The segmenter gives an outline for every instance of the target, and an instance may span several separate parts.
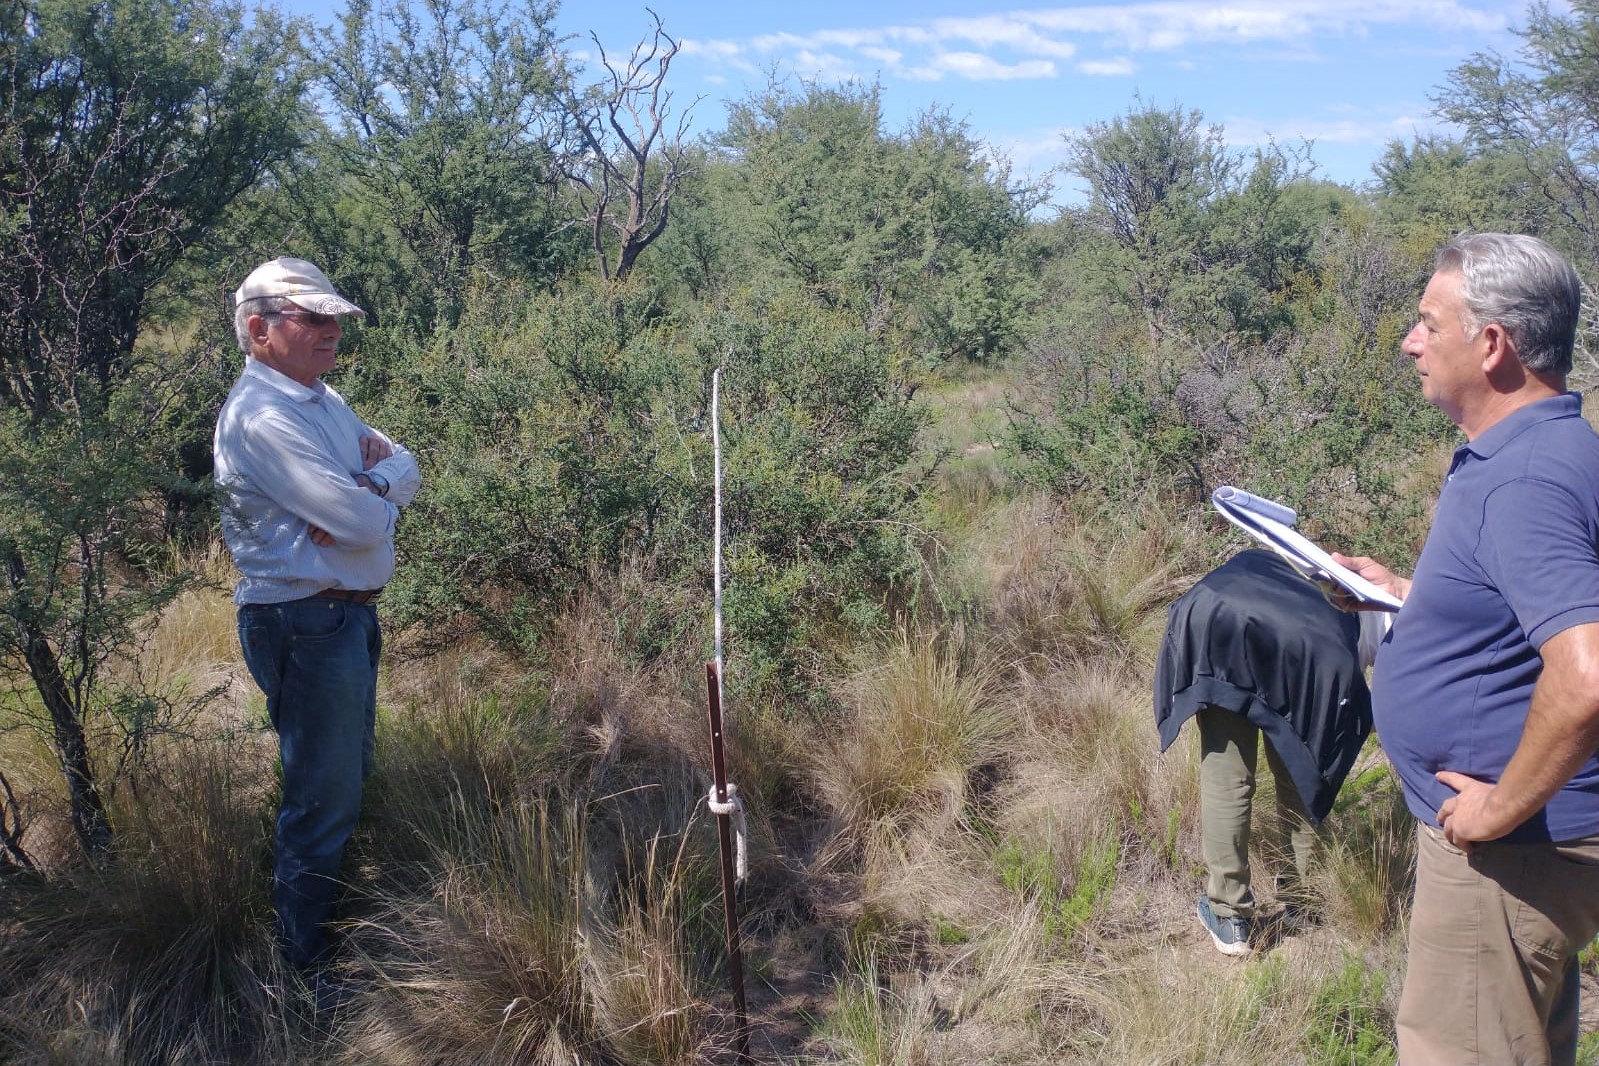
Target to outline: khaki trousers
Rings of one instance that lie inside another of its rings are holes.
[[[1261,742],[1260,730],[1239,713],[1207,706],[1196,713],[1201,749],[1200,774],[1202,856],[1207,868],[1207,892],[1213,912],[1220,917],[1252,918],[1256,906],[1251,887],[1250,848],[1252,805],[1256,789],[1257,757]],[[1294,874],[1283,877],[1288,892],[1301,890],[1317,849],[1318,835],[1283,763],[1268,740],[1265,745],[1268,766],[1275,782],[1275,818],[1270,824],[1268,848],[1283,866],[1291,849]]]
[[[1478,843],[1468,855],[1444,840],[1438,827],[1418,823],[1418,861],[1414,904],[1410,921],[1408,966],[1397,1019],[1399,1055],[1401,1066],[1570,1066],[1575,1063],[1578,1034],[1578,953],[1599,931],[1599,836],[1561,843],[1524,844]]]

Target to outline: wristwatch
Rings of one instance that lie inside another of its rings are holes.
[[[390,489],[390,484],[387,478],[374,470],[365,471],[365,475],[377,492],[380,497],[386,497]]]

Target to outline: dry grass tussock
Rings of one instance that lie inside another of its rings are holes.
[[[346,1031],[350,1061],[382,1063],[603,1061],[676,1063],[700,1061],[708,1046],[725,1039],[710,1004],[710,970],[719,933],[712,826],[702,807],[706,781],[695,753],[683,747],[702,711],[681,699],[681,680],[626,667],[607,642],[612,630],[594,618],[566,618],[570,656],[520,703],[506,696],[455,707],[411,707],[398,714],[390,758],[407,762],[407,788],[385,791],[383,816],[394,833],[410,828],[415,876],[387,877],[373,890],[374,906],[352,935],[378,990]],[[375,870],[393,870],[384,835],[375,833],[367,856]]]
[[[1025,726],[1025,739],[1005,790],[998,822],[1010,837],[1047,850],[1064,864],[1059,872],[1070,877],[1094,840],[1122,841],[1125,859],[1146,861],[1169,874],[1185,874],[1191,863],[1184,857],[1197,851],[1197,772],[1186,741],[1162,757],[1157,751],[1147,679],[1128,667],[1100,659],[1072,662],[1021,679],[1014,704]]]
[[[428,894],[395,895],[355,930],[363,971],[371,974],[378,987],[345,1031],[346,1062],[395,1064],[469,1062],[558,1063],[621,1056],[621,1061],[694,1062],[708,1038],[699,1020],[706,1010],[693,965],[694,951],[678,909],[694,893],[682,891],[689,864],[682,853],[664,854],[659,838],[631,860],[639,866],[622,883],[589,839],[583,813],[546,803],[524,804],[459,825]]]
[[[263,815],[262,799],[272,788],[261,767],[239,757],[239,749],[181,740],[152,751],[110,805],[119,840],[116,855],[98,866],[76,866],[54,874],[52,884],[14,883],[4,911],[12,921],[0,955],[0,1042],[41,1061],[116,1062],[219,1061],[270,1063],[293,1061],[302,1047],[269,937],[271,907],[265,870],[271,825]]]
[[[1117,956],[1073,972],[1058,972],[1043,993],[1045,1028],[1059,1034],[1062,1059],[1087,1064],[1169,1064],[1175,1066],[1253,1066],[1257,1064],[1307,1062],[1382,1062],[1381,1057],[1347,1056],[1361,1026],[1384,1024],[1383,1008],[1338,1000],[1336,987],[1348,972],[1363,975],[1379,990],[1387,986],[1387,975],[1339,952],[1283,952],[1242,963],[1218,963],[1215,958],[1178,951],[1152,935],[1119,945]],[[1337,1032],[1341,1012],[1352,1028],[1345,1035]],[[1340,1034],[1353,1038],[1340,1045]]]
[[[1055,662],[1099,655],[1151,665],[1164,625],[1164,607],[1209,566],[1196,517],[1172,519],[1152,504],[1107,523],[1102,517],[1079,519],[1040,496],[1021,497],[996,508],[967,545],[964,567],[977,573],[975,594],[990,629],[1017,654]]]
[[[942,1014],[935,991],[935,980],[925,972],[890,972],[880,966],[876,957],[867,953],[837,984],[833,1011],[812,1045],[822,1054],[814,1061],[856,1063],[862,1066],[925,1066],[945,1060],[939,1053],[938,1031]]]
[[[1325,901],[1329,918],[1350,937],[1365,943],[1380,943],[1394,935],[1404,920],[1415,868],[1415,819],[1407,810],[1400,787],[1378,751],[1368,751],[1352,772],[1328,821],[1328,835],[1316,881],[1319,894]]]
[[[996,670],[986,659],[928,635],[905,635],[863,655],[863,664],[850,675],[845,698],[847,717],[818,747],[812,769],[817,790],[848,832],[861,832],[875,825],[901,824],[928,819],[947,821],[957,816],[967,799],[970,779],[978,770],[997,759],[1007,744],[1008,722],[991,700]]]
[[[855,876],[831,882],[852,903],[829,912],[846,926],[847,949],[830,1008],[811,1047],[818,1061],[876,1063],[1175,1063],[1390,1062],[1401,911],[1408,887],[1401,821],[1379,756],[1330,823],[1332,846],[1319,883],[1327,920],[1322,927],[1286,938],[1276,929],[1263,955],[1243,963],[1217,956],[1192,913],[1204,876],[1199,859],[1197,763],[1191,736],[1160,756],[1151,707],[1152,662],[1169,602],[1213,561],[1185,523],[1148,522],[1103,535],[1037,500],[1003,505],[1009,537],[991,530],[967,545],[966,576],[988,555],[987,628],[966,626],[943,640],[908,635],[857,664],[814,772],[838,831],[817,869],[849,865]],[[1257,855],[1257,889],[1269,908],[1273,862]],[[1270,796],[1256,808],[1269,818]]]
[[[417,672],[392,659],[380,701],[379,762],[350,855],[339,972],[360,990],[335,1023],[312,1013],[308,991],[278,969],[270,940],[270,834],[276,794],[270,736],[240,730],[220,708],[200,739],[164,734],[146,747],[113,806],[119,853],[99,869],[64,864],[43,878],[0,887],[0,1060],[140,1063],[219,1060],[242,1063],[363,1062],[695,1062],[727,1038],[717,995],[720,930],[712,824],[704,809],[703,707],[685,702],[679,676],[628,666],[593,619],[568,618],[570,659],[547,672],[515,672],[480,650],[431,659]],[[232,612],[223,606],[169,611],[152,644],[199,649],[214,616]],[[771,836],[757,816],[757,871],[770,861],[758,842]],[[759,760],[759,731],[749,731],[745,756]],[[52,777],[46,753],[37,768],[41,782]]]

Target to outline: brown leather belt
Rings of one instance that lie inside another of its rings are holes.
[[[375,600],[381,595],[382,589],[366,590],[347,590],[330,588],[315,594],[315,598],[325,598],[352,602],[358,604],[368,604]]]

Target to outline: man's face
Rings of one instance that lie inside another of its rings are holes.
[[[251,327],[252,336],[258,336],[261,328],[265,329],[265,352],[259,356],[264,363],[294,380],[309,387],[322,375],[334,368],[337,348],[342,335],[342,324],[337,316],[314,313],[291,307],[281,312],[262,316],[252,316]],[[258,327],[255,318],[262,319]]]
[[[1481,346],[1482,334],[1468,340],[1467,326],[1470,320],[1460,291],[1463,280],[1460,274],[1439,272],[1432,276],[1420,301],[1418,321],[1404,340],[1401,349],[1415,360],[1424,398],[1442,410],[1457,426],[1462,425],[1470,410],[1472,399],[1486,382]]]

